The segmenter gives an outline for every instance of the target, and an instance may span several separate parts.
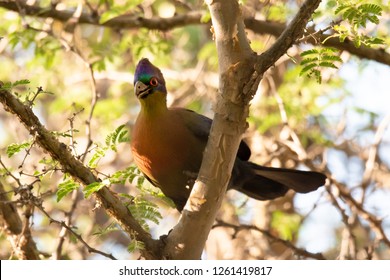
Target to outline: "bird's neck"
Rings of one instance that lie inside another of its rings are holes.
[[[157,117],[168,112],[168,110],[166,102],[166,96],[162,95],[156,95],[154,96],[150,96],[146,97],[146,99],[141,101],[141,110],[140,114],[141,114],[148,117]]]

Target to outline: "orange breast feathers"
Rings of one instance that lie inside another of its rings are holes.
[[[197,172],[200,166],[203,146],[188,130],[185,126],[177,122],[177,118],[172,123],[169,119],[161,119],[157,122],[155,121],[151,122],[139,117],[134,127],[131,145],[133,155],[135,162],[142,172],[151,179],[161,184],[166,181],[170,181],[167,177],[176,176],[181,176],[185,171],[192,172]]]

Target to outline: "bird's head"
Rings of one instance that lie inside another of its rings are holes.
[[[165,81],[163,76],[160,70],[150,62],[147,58],[142,58],[139,62],[136,68],[134,79],[134,89],[136,97],[141,101],[141,105],[150,105],[158,103],[162,103],[166,104],[166,99],[167,91],[165,85]]]

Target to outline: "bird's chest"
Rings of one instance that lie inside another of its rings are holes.
[[[131,146],[134,159],[137,165],[141,170],[145,174],[159,185],[163,185],[179,183],[182,184],[186,181],[189,173],[197,172],[200,166],[202,151],[198,151],[204,147],[199,147],[195,137],[191,135],[185,126],[168,118],[150,119],[139,117],[134,127]]]

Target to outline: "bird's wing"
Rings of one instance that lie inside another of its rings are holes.
[[[178,108],[169,109],[175,111],[183,121],[188,129],[198,138],[206,145],[211,127],[212,123],[211,119],[205,116],[188,109]],[[244,161],[248,161],[251,155],[250,147],[243,141],[241,141],[239,147],[237,154],[238,158]]]

